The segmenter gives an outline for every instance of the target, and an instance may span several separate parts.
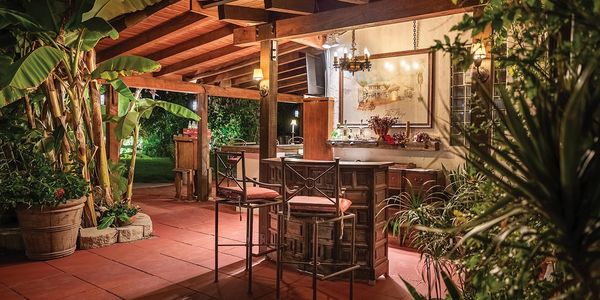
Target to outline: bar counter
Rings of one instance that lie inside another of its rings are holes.
[[[356,253],[357,263],[362,266],[354,273],[357,279],[369,281],[372,285],[379,276],[388,274],[388,245],[387,234],[383,231],[386,227],[385,213],[377,214],[384,205],[388,187],[387,181],[388,175],[388,168],[393,162],[368,162],[340,161],[340,175],[341,187],[345,189],[345,197],[353,202],[349,210],[357,215],[356,238]],[[340,230],[331,225],[319,225],[320,244],[319,255],[321,261],[350,261],[350,239],[351,223],[347,222],[344,227],[343,239],[339,240]],[[304,229],[305,223],[290,218],[285,235],[287,247],[286,252],[300,259],[308,259],[311,255],[309,242],[311,238],[312,230]],[[262,241],[266,236],[271,243],[276,241],[277,227],[275,210],[261,212],[259,231]],[[277,158],[261,160],[261,167],[268,170],[267,177],[262,180],[269,183],[281,183],[281,160]],[[326,186],[331,179],[320,180],[317,185]],[[309,167],[299,172],[304,176],[310,173]],[[292,161],[311,161],[300,159],[288,159]],[[333,270],[323,269],[327,274]]]

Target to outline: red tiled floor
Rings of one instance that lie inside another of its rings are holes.
[[[214,211],[211,203],[179,202],[173,200],[174,191],[172,187],[136,189],[133,200],[153,219],[155,238],[123,244],[116,244],[106,248],[89,250],[80,250],[68,257],[44,262],[28,262],[21,253],[0,258],[0,299],[215,299],[275,299],[275,264],[255,257],[253,271],[253,294],[247,294],[247,275],[244,271],[244,261],[245,253],[242,247],[220,247],[219,252],[219,282],[214,284]],[[413,283],[422,292],[427,290],[420,278],[420,254],[389,248],[390,278],[381,278],[372,286],[362,282],[356,282],[354,291],[355,299],[411,299],[399,277]],[[283,299],[311,299],[312,294],[310,277],[286,267],[281,290]],[[239,215],[231,210],[220,210],[220,243],[239,243],[245,239],[245,221],[239,221]],[[348,299],[348,281],[318,281],[318,299]],[[256,222],[254,230],[258,231]]]

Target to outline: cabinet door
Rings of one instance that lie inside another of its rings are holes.
[[[443,184],[438,180],[439,176],[439,171],[433,170],[414,170],[408,169],[404,171],[404,176],[403,181],[404,191],[409,191],[411,185],[414,192],[423,191],[430,189],[433,186],[439,185]]]
[[[388,175],[388,187],[394,189],[400,189],[401,187],[401,179],[402,175],[400,170],[389,170]]]

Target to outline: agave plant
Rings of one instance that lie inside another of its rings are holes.
[[[600,214],[600,155],[600,70],[598,66],[600,59],[600,10],[593,0],[547,1],[490,1],[480,19],[467,16],[455,29],[479,34],[487,27],[492,27],[493,33],[488,43],[493,44],[492,55],[499,66],[507,68],[515,79],[512,85],[501,91],[501,99],[506,111],[498,109],[490,92],[481,87],[477,99],[482,103],[481,110],[491,121],[494,110],[498,119],[488,124],[494,133],[493,139],[482,142],[470,128],[462,128],[466,138],[472,145],[483,145],[483,147],[467,147],[468,161],[502,190],[505,196],[473,219],[457,228],[464,236],[460,243],[466,243],[473,238],[484,241],[498,249],[527,249],[530,258],[542,254],[555,261],[556,269],[564,272],[565,276],[555,278],[552,289],[542,297],[574,296],[581,298],[592,298],[599,294]],[[465,44],[458,39],[452,42],[447,38],[445,42],[438,42],[438,47],[450,52],[468,63],[472,60]],[[508,238],[515,232],[524,232],[532,237],[529,243],[511,243]],[[515,278],[521,278],[532,266],[532,260],[522,259]],[[493,233],[494,239],[488,239],[490,231],[499,227],[500,231]],[[530,226],[532,220],[543,225],[536,228]],[[505,290],[513,290],[509,284]]]
[[[118,38],[118,33],[108,22],[117,16],[142,9],[161,0],[129,0],[121,1],[99,0],[60,0],[56,1],[38,0],[2,0],[0,5],[0,68],[4,70],[0,76],[0,108],[16,101],[24,102],[26,118],[30,127],[43,129],[45,138],[49,141],[44,145],[55,145],[46,154],[58,167],[67,168],[74,158],[82,165],[82,175],[91,186],[101,187],[103,199],[110,205],[112,201],[111,183],[104,141],[103,123],[100,101],[99,84],[100,80],[112,82],[123,76],[155,71],[160,67],[158,63],[142,57],[132,56],[116,57],[96,64],[94,48],[102,38]],[[84,213],[85,225],[95,226],[94,199],[90,194]],[[186,112],[187,117],[192,117],[191,112]]]

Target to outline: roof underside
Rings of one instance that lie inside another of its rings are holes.
[[[110,22],[121,32],[118,40],[104,39],[97,45],[98,62],[120,55],[138,55],[157,60],[163,68],[152,75],[156,77],[232,87],[256,89],[257,85],[252,79],[252,70],[259,67],[259,47],[258,43],[247,45],[233,45],[233,29],[308,14],[304,11],[274,11],[265,9],[265,1],[270,5],[276,1],[250,0],[223,0],[219,1],[183,0],[164,0],[145,10],[126,15]],[[321,55],[320,37],[309,37],[295,40],[284,40],[279,42],[279,92],[300,95],[308,93],[305,55]],[[322,4],[322,8],[315,7],[313,12],[355,5],[335,0],[318,0],[315,4]]]

